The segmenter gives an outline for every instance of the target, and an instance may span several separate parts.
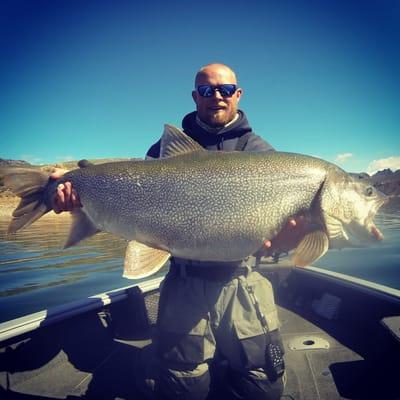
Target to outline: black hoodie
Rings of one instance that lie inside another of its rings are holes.
[[[193,112],[185,116],[182,122],[182,126],[185,133],[192,138],[207,150],[216,151],[216,150],[229,151],[239,150],[255,152],[262,151],[269,151],[274,149],[271,145],[253,132],[243,111],[238,110],[239,117],[236,121],[221,130],[217,133],[211,133],[204,129],[197,123],[196,118],[197,113]],[[158,158],[160,155],[160,139],[148,151],[146,157],[153,158]],[[239,143],[239,138],[245,135],[247,136]]]

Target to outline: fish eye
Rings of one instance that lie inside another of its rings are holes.
[[[372,196],[374,192],[373,188],[371,187],[367,187],[365,190],[366,197],[367,196]]]

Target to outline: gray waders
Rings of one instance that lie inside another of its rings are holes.
[[[214,382],[226,389],[225,398],[238,399],[279,399],[283,391],[282,371],[277,375],[267,367],[268,347],[271,343],[279,349],[283,349],[279,331],[279,324],[272,286],[268,280],[247,267],[220,265],[213,263],[209,266],[187,265],[174,261],[171,269],[161,287],[156,339],[157,378],[155,380],[155,392],[158,399],[180,399],[195,400],[206,399],[209,394],[211,379],[220,380],[219,366],[225,365],[224,382]],[[213,372],[210,376],[210,368]]]

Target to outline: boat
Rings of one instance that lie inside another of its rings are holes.
[[[282,399],[302,400],[359,399],[400,399],[400,291],[360,279],[316,267],[298,268],[285,262],[260,264],[258,270],[273,283],[285,348],[286,384]],[[140,359],[152,350],[152,334],[156,320],[161,276],[123,288],[29,315],[0,324],[0,399],[142,399],[134,384],[134,374]]]

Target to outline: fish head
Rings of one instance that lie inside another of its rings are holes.
[[[362,247],[368,244],[383,240],[383,235],[374,222],[374,218],[380,207],[388,201],[388,197],[363,180],[355,179],[346,174],[341,174],[341,177],[333,177],[327,178],[321,193],[321,207],[330,243],[330,247],[338,248],[343,247]]]

